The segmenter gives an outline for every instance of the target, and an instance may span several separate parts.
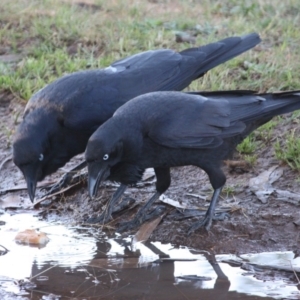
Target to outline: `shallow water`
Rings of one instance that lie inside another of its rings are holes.
[[[25,212],[12,215],[5,213],[0,216],[0,244],[10,251],[0,257],[0,299],[44,299],[48,300],[59,299],[237,299],[299,299],[300,295],[293,272],[287,277],[276,275],[244,268],[223,262],[232,259],[236,261],[248,261],[258,266],[267,265],[300,268],[300,258],[293,259],[295,254],[291,252],[278,252],[243,255],[239,258],[233,255],[218,255],[214,257],[208,253],[198,250],[184,247],[176,248],[169,244],[162,244],[158,242],[132,244],[130,237],[126,238],[117,235],[113,238],[109,238],[103,233],[96,229],[74,227],[41,221],[32,213]],[[38,228],[47,234],[51,241],[42,248],[32,247],[18,244],[13,240],[18,232],[29,228]]]

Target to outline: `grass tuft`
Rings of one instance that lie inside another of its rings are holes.
[[[289,133],[285,134],[284,141],[285,141],[283,144],[282,140],[277,139],[277,140],[274,146],[276,158],[289,165],[292,169],[300,171],[300,137],[296,136],[295,135],[295,130],[293,130]]]

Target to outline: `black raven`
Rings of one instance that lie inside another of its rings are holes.
[[[92,133],[104,122],[112,116],[115,110],[129,100],[139,95],[154,91],[181,90],[188,86],[192,81],[202,76],[205,72],[218,65],[257,45],[261,40],[255,32],[241,37],[232,37],[197,48],[190,48],[178,53],[167,49],[143,52],[113,63],[109,68],[77,72],[65,76],[53,82],[33,95],[26,106],[23,119],[15,135],[13,145],[13,160],[25,177],[30,198],[33,202],[37,182],[61,167],[77,154],[84,152],[88,140]]]
[[[89,193],[91,197],[95,195],[100,182],[107,179],[122,183],[111,200],[105,216],[103,215],[91,221],[103,220],[106,222],[111,219],[112,209],[128,185],[137,183],[141,178],[145,168],[153,167],[156,175],[156,193],[138,212],[134,220],[124,225],[122,229],[129,229],[142,223],[149,207],[170,186],[170,167],[190,165],[198,166],[206,172],[214,191],[209,208],[204,219],[196,223],[189,232],[193,231],[202,226],[210,228],[217,200],[226,180],[225,176],[221,169],[221,162],[231,156],[236,146],[255,129],[269,121],[272,117],[300,109],[300,91],[273,93],[275,94],[257,94],[251,91],[212,92],[187,93],[179,92],[153,92],[136,97],[119,108],[109,120],[99,127],[89,139],[85,153],[86,160],[88,165],[89,182]]]

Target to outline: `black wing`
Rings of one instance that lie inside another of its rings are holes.
[[[184,93],[177,93],[179,98],[172,96],[168,104],[164,103],[163,108],[151,124],[147,133],[150,139],[161,145],[174,148],[211,148],[216,147],[223,142],[223,138],[241,133],[245,128],[245,124],[241,122],[237,121],[232,122],[231,117],[231,108],[229,102],[225,100],[210,100],[204,97],[190,97]],[[169,94],[165,93],[166,97]]]
[[[140,84],[144,89],[136,95],[148,92],[157,91],[168,91],[175,90],[179,91],[185,88],[194,80],[204,75],[207,71],[252,48],[261,41],[259,35],[254,33],[238,37],[231,37],[199,47],[191,48],[185,50],[178,53],[171,50],[157,50],[144,52],[121,60],[114,63],[107,69],[111,72],[131,72],[131,77],[126,78],[126,87],[129,89],[139,89]]]
[[[157,143],[170,147],[205,148],[211,148],[220,145],[223,141],[223,139],[239,135],[245,136],[255,129],[268,121],[273,117],[300,109],[300,92],[298,91],[275,93],[257,94],[251,91],[223,91],[219,92],[209,92],[199,93],[197,96],[190,98],[191,94],[183,93],[178,93],[174,98],[174,93],[164,93],[164,97],[170,97],[169,105],[164,105],[163,113],[164,117],[159,116],[149,130],[149,137]]]
[[[210,69],[227,60],[255,46],[260,40],[258,34],[254,33],[240,37],[232,37],[197,48],[188,49],[178,53],[171,50],[155,50],[143,52],[115,62],[109,67],[104,69],[78,72],[65,76],[48,85],[33,96],[27,104],[25,114],[39,107],[47,106],[59,112],[66,127],[74,129],[87,130],[95,129],[113,115],[115,110],[129,100],[139,95],[155,91],[181,90],[186,87],[194,80]]]

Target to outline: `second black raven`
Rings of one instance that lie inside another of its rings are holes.
[[[212,219],[219,195],[225,183],[226,178],[221,168],[221,162],[230,157],[238,144],[254,130],[269,121],[272,117],[300,109],[300,91],[275,93],[271,94],[256,94],[250,91],[230,91],[224,92],[185,93],[181,92],[155,92],[139,96],[120,107],[110,119],[97,129],[89,140],[85,154],[88,165],[89,181],[89,193],[91,197],[95,195],[100,182],[107,179],[120,182],[121,185],[111,200],[106,213],[106,217],[101,216],[91,221],[107,221],[111,219],[112,209],[129,184],[135,184],[140,180],[146,168],[154,168],[156,176],[156,193],[137,213],[134,220],[124,225],[122,229],[129,229],[142,223],[146,216],[146,212],[154,201],[167,190],[171,182],[170,173],[170,167],[190,165],[198,166],[206,172],[214,191],[209,208],[204,219],[196,223],[189,231],[189,233],[204,225],[207,229],[211,226]]]
[[[148,92],[170,90],[181,90],[188,86],[192,81],[200,77],[210,69],[242,53],[258,44],[261,38],[255,33],[239,37],[232,37],[197,48],[190,48],[178,53],[168,49],[148,51],[134,55],[116,62],[106,69],[76,72],[65,76],[53,82],[33,95],[26,106],[23,119],[15,134],[13,144],[13,160],[25,177],[30,198],[33,202],[37,182],[41,180],[61,167],[77,154],[84,152],[88,140],[92,133],[104,122],[112,116],[115,110],[129,100],[137,96]]]

